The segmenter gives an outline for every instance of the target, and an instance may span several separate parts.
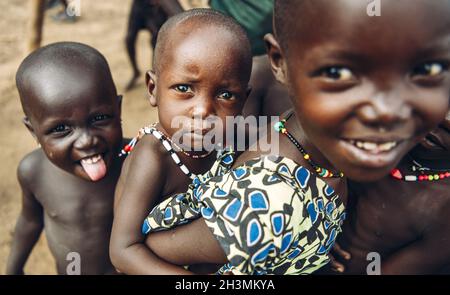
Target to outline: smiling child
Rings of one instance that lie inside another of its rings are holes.
[[[44,228],[51,252],[55,258],[58,274],[65,274],[67,265],[72,261],[65,260],[71,252],[79,253],[81,260],[80,274],[102,274],[115,272],[108,255],[109,240],[112,222],[114,191],[122,164],[118,154],[123,143],[120,117],[121,111],[121,98],[117,94],[107,61],[98,51],[84,44],[69,42],[61,42],[42,47],[29,55],[21,64],[16,75],[16,80],[25,117],[24,121],[25,125],[41,147],[24,157],[18,168],[18,177],[22,192],[22,209],[15,230],[11,253],[8,261],[7,274],[23,274],[23,268],[29,254]]]
[[[349,211],[350,219],[344,226],[343,234],[338,242],[341,247],[350,253],[351,259],[346,260],[337,257],[342,263],[346,274],[366,274],[368,265],[372,260],[366,259],[369,252],[377,252],[380,256],[381,261],[379,270],[381,274],[434,274],[450,272],[450,221],[448,217],[450,213],[450,111],[446,120],[436,129],[432,132],[400,162],[390,175],[377,182],[367,183],[351,183],[351,190],[354,195],[354,201]]]
[[[372,17],[367,15],[367,2],[350,0],[279,0],[275,2],[274,35],[265,36],[272,68],[277,80],[287,86],[293,107],[285,119],[275,126],[280,133],[278,155],[264,156],[260,151],[243,153],[229,170],[194,186],[193,192],[182,197],[176,196],[157,206],[145,221],[150,229],[148,244],[152,251],[166,261],[179,265],[204,262],[227,263],[222,269],[238,274],[302,274],[311,273],[328,263],[328,254],[345,218],[344,207],[347,197],[345,176],[353,180],[365,182],[378,180],[386,176],[415,145],[444,119],[449,105],[450,78],[448,68],[450,61],[450,1],[399,0],[381,2],[382,16]],[[202,217],[185,225],[176,227],[200,216]]]

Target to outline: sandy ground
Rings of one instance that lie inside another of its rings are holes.
[[[3,150],[0,156],[0,274],[4,274],[16,220],[20,210],[20,191],[16,178],[16,167],[23,156],[37,147],[31,136],[21,122],[23,115],[14,81],[15,72],[22,59],[26,56],[25,43],[29,9],[27,0],[12,0],[10,1],[0,1],[0,98],[1,105],[0,112],[0,144]],[[131,6],[131,0],[111,0],[105,1],[81,0],[81,16],[76,23],[56,23],[50,17],[55,11],[47,11],[44,27],[42,45],[60,41],[76,41],[88,44],[96,48],[105,55],[110,65],[118,91],[124,95],[122,115],[123,119],[124,135],[128,137],[134,136],[140,126],[157,120],[157,112],[148,104],[145,94],[144,77],[140,79],[136,88],[131,91],[124,93],[124,88],[131,75],[131,69],[127,58],[124,41],[126,30],[128,14]],[[30,256],[25,269],[26,274],[55,274],[54,262],[43,235]],[[136,47],[138,62],[141,71],[149,69],[151,61],[151,50],[149,44],[150,36],[148,32],[142,31],[139,36]],[[190,5],[199,6],[203,5],[204,1],[192,0]],[[182,0],[185,7],[189,6],[189,0]]]

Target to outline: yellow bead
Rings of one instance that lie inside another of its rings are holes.
[[[316,172],[318,172],[318,174],[321,170],[321,168],[316,168]]]
[[[434,178],[433,177],[433,176],[434,175],[429,175],[428,178],[431,182]]]
[[[304,157],[304,159],[308,160],[310,157],[308,154],[305,154]]]
[[[437,175],[434,175],[434,180],[438,180],[439,179],[439,175],[435,174]]]

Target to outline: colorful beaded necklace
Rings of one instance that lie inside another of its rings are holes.
[[[413,172],[417,171],[421,174],[417,175],[403,175],[398,168],[393,169],[390,174],[394,178],[400,180],[412,182],[419,181],[435,181],[447,178],[450,178],[450,171],[447,169],[435,169],[426,167],[415,160],[410,156],[412,163],[411,169]],[[430,174],[426,173],[426,171],[435,172]]]
[[[310,156],[296,139],[292,135],[290,132],[288,132],[285,125],[287,120],[291,117],[293,113],[291,113],[288,117],[274,124],[274,129],[278,132],[286,135],[289,140],[293,143],[303,156],[304,159],[308,161],[308,162],[313,168],[320,177],[327,178],[341,178],[345,175],[341,172],[334,172],[334,173],[327,169],[319,166],[312,160]]]

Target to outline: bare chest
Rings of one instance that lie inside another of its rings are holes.
[[[42,205],[45,213],[46,221],[58,224],[62,226],[81,227],[94,227],[103,226],[110,223],[112,219],[112,212],[115,186],[108,183],[84,183],[76,180],[72,181],[53,175],[52,181],[46,181],[34,192],[36,197]]]

